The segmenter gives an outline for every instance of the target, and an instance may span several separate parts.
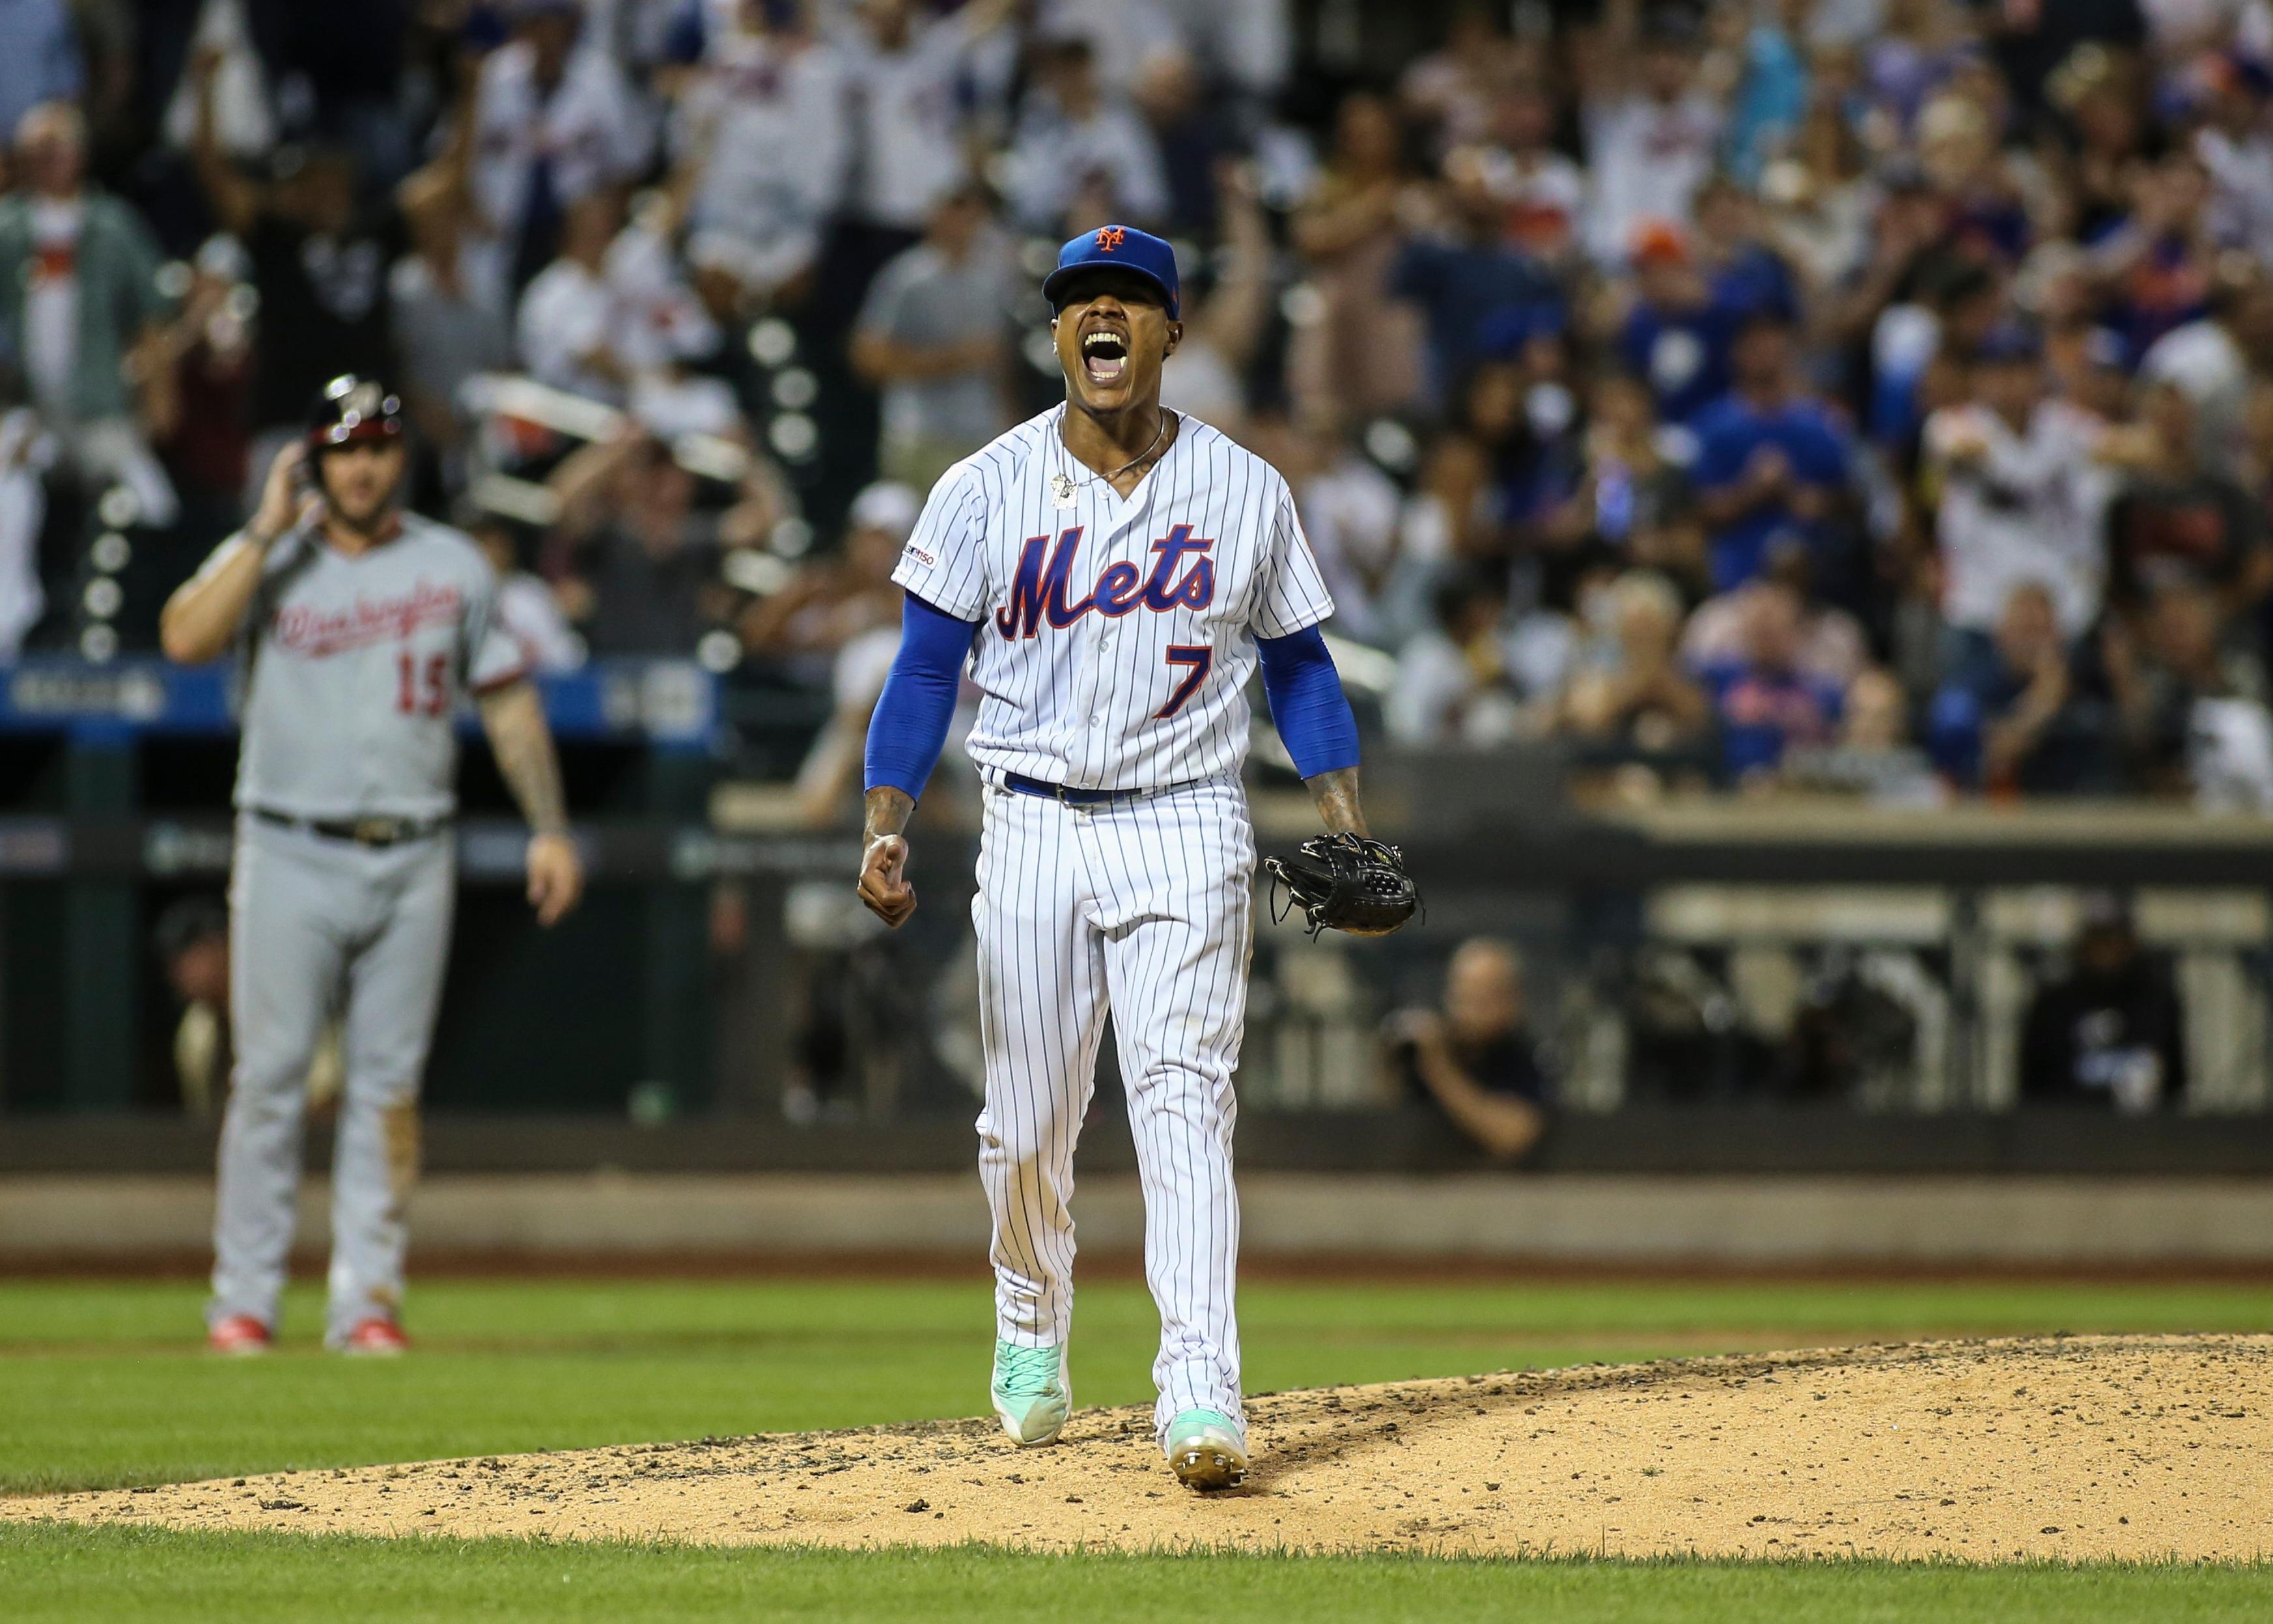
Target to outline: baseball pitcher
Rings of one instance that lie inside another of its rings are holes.
[[[346,1064],[335,1144],[327,1345],[352,1354],[393,1354],[407,1346],[398,1319],[407,1238],[403,1207],[417,1161],[416,1102],[446,963],[454,894],[454,718],[463,695],[473,694],[499,767],[534,831],[527,853],[528,897],[549,927],[574,906],[582,884],[551,735],[515,643],[493,622],[497,583],[477,546],[462,534],[401,510],[406,455],[401,401],[379,382],[349,374],[326,386],[311,410],[306,437],[276,456],[258,510],[168,602],[160,626],[164,650],[176,661],[203,662],[240,647],[247,665],[231,893],[231,1020],[237,1054],[220,1146],[209,1346],[224,1353],[259,1353],[272,1343],[294,1225],[305,1076],[329,1020],[339,1016]]]
[[[904,827],[939,756],[964,665],[984,696],[968,748],[987,786],[975,899],[986,1082],[979,1162],[993,1214],[998,1336],[991,1398],[1008,1433],[1026,1447],[1054,1442],[1069,1416],[1073,1157],[1108,1011],[1114,1021],[1144,1195],[1146,1276],[1161,1316],[1155,1433],[1179,1479],[1200,1490],[1236,1485],[1249,1468],[1234,1298],[1240,1214],[1232,1181],[1233,1078],[1243,1031],[1256,857],[1241,771],[1250,728],[1244,688],[1259,660],[1274,719],[1329,831],[1283,876],[1314,925],[1380,931],[1401,924],[1416,900],[1393,851],[1365,838],[1354,721],[1318,627],[1333,609],[1282,477],[1213,428],[1159,406],[1161,365],[1181,340],[1177,265],[1167,242],[1114,224],[1069,241],[1045,283],[1068,399],[954,466],[934,489],[893,576],[906,590],[902,643],[867,737],[863,901],[895,927],[915,909]]]

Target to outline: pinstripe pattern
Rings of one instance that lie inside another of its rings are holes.
[[[1232,1178],[1233,1078],[1243,1029],[1254,842],[1240,775],[1250,723],[1244,693],[1260,637],[1283,636],[1327,618],[1332,607],[1283,478],[1265,462],[1189,416],[1166,455],[1126,500],[1064,451],[1058,406],[1010,432],[949,471],[934,490],[894,575],[904,588],[956,618],[977,621],[970,671],[985,696],[967,747],[989,786],[973,917],[978,943],[986,1099],[979,1121],[981,1174],[993,1212],[998,1335],[1017,1347],[1062,1346],[1070,1333],[1075,1229],[1070,1212],[1075,1143],[1090,1100],[1105,1018],[1113,1016],[1145,1199],[1146,1277],[1162,1317],[1156,1430],[1183,1410],[1212,1410],[1241,1424],[1239,1345],[1234,1305],[1239,1211]],[[1003,788],[1007,773],[1073,787],[1143,791],[1128,800],[1084,808]]]
[[[1070,1212],[1075,1143],[1090,1100],[1105,1015],[1112,1010],[1145,1201],[1146,1278],[1162,1317],[1157,1426],[1193,1408],[1239,1417],[1239,1348],[1234,1304],[1240,1215],[1232,1179],[1233,1088],[1245,1007],[1254,847],[1243,796],[1236,779],[1219,778],[1090,809],[997,788],[989,790],[973,918],[978,941],[986,1098],[979,1123],[981,1174],[994,1214],[998,1335],[1018,1346],[1059,1346],[1070,1332],[1075,1231]]]

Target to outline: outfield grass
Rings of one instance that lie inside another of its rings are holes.
[[[1563,1624],[1939,1624],[1977,1620],[2011,1624],[2151,1620],[2164,1624],[2261,1620],[2273,1604],[2273,1568],[2032,1565],[1999,1570],[1946,1565],[1830,1562],[1778,1565],[1679,1561],[1438,1561],[1406,1557],[1019,1556],[972,1548],[932,1552],[749,1551],[494,1540],[389,1542],[330,1537],[0,1530],[0,1598],[17,1624],[56,1620],[237,1620],[257,1619],[581,1620],[812,1619],[843,1624],[922,1618],[928,1624],[1078,1618],[1087,1624],[1274,1616],[1302,1624],[1547,1619]]]
[[[296,1289],[286,1309],[286,1350],[262,1361],[216,1361],[198,1350],[199,1290],[183,1283],[0,1282],[0,1490],[19,1492],[319,1466],[968,1415],[982,1410],[992,1331],[984,1282],[436,1282],[418,1285],[409,1315],[420,1350],[402,1362],[348,1362],[318,1352],[319,1296]],[[981,1552],[880,1556],[496,1542],[396,1545],[342,1539],[0,1528],[0,1620],[302,1617],[428,1618],[663,1619],[757,1616],[1002,1620],[1024,1610],[1074,1611],[1087,1624],[1274,1607],[1291,1620],[1497,1618],[1540,1613],[1560,1620],[2237,1619],[2273,1615],[2273,1569],[1597,1563],[1452,1563],[1389,1559],[1011,1557]],[[1474,1283],[1394,1286],[1258,1282],[1241,1292],[1251,1389],[1862,1340],[2056,1331],[2273,1331],[2273,1292],[2211,1285]],[[1147,1399],[1154,1319],[1140,1285],[1099,1281],[1083,1289],[1075,1342],[1076,1390],[1084,1403]]]

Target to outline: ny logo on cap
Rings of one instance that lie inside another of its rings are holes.
[[[1117,251],[1125,242],[1125,230],[1118,225],[1109,225],[1099,229],[1095,235],[1095,242],[1099,250],[1108,252]]]
[[[366,380],[359,383],[346,393],[341,403],[341,417],[347,424],[353,425],[360,419],[374,416],[381,410],[385,399],[381,387],[376,382]]]

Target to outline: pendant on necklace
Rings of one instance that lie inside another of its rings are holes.
[[[1075,485],[1070,477],[1062,471],[1051,475],[1050,485],[1054,508],[1058,509],[1069,509],[1075,506]]]

